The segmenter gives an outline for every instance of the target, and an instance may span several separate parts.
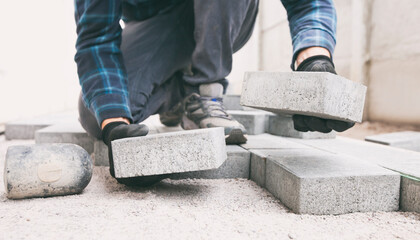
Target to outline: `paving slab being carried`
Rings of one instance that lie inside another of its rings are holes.
[[[289,73],[275,72],[247,72],[245,74],[241,98],[241,105],[260,109],[276,113],[291,115],[297,114],[344,121],[351,122],[361,122],[363,113],[366,91],[367,88],[363,85],[330,73],[312,72],[293,72]]]
[[[214,169],[220,167],[227,158],[225,139],[223,128],[210,128],[204,129],[166,133],[140,137],[121,139],[112,141],[112,146],[115,174],[117,178],[121,178],[156,175]]]

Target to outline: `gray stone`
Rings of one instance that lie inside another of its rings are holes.
[[[94,161],[94,165],[97,166],[109,166],[108,148],[106,144],[101,140],[96,140],[94,143],[94,152],[92,155]]]
[[[240,95],[224,95],[223,98],[223,104],[226,110],[244,110],[242,106],[240,104]]]
[[[410,131],[406,131],[402,132],[397,132],[377,135],[371,136],[366,137],[365,140],[368,141],[381,144],[404,149],[420,152],[420,132]]]
[[[250,158],[250,152],[236,145],[228,145],[226,149],[227,149],[227,160],[217,169],[201,171],[181,173],[171,176],[172,179],[199,178],[204,179],[210,179],[233,178],[249,178]]]
[[[248,150],[251,149],[281,149],[302,148],[308,148],[308,147],[302,144],[296,143],[288,139],[283,137],[275,136],[268,134],[259,134],[261,135],[248,136],[248,141],[244,144],[240,145],[244,148]]]
[[[399,203],[400,175],[395,172],[342,155],[328,153],[314,149],[292,149],[290,150],[281,150],[267,158],[266,169],[266,188],[283,203],[297,213],[304,214],[342,214],[356,212],[379,211],[398,211]]]
[[[94,149],[94,138],[90,136],[86,132],[77,120],[69,121],[65,123],[61,123],[44,128],[39,130],[35,132],[35,143],[70,143],[78,145],[85,149],[89,154],[93,153]]]
[[[263,150],[251,150],[250,173],[250,179],[256,183],[258,185],[262,187],[265,187],[266,173],[266,162],[268,154]]]
[[[141,137],[129,138],[116,140],[112,142],[113,155],[115,174],[117,178],[155,175],[194,171],[215,169],[221,166],[226,159],[226,148],[224,132],[223,128],[210,128],[204,129],[176,132],[165,133]]]
[[[335,130],[327,134],[318,132],[301,132],[294,129],[294,125],[293,120],[291,116],[281,115],[269,115],[268,133],[269,133],[274,135],[288,137],[306,139],[318,139],[335,138],[336,136]]]
[[[366,92],[366,87],[363,85],[330,73],[310,72],[293,72],[289,73],[273,72],[249,72],[245,74],[241,99],[241,105],[252,107],[281,114],[298,114],[354,122],[361,122],[362,118]]]
[[[20,120],[8,122],[5,126],[5,134],[7,140],[20,139],[34,139],[36,131],[51,125],[73,120],[77,120],[77,112],[63,112],[65,113],[60,113],[47,115],[38,117]]]
[[[80,193],[87,186],[91,179],[92,175],[92,163],[89,155],[82,147],[72,144],[37,144],[39,145],[13,146],[8,148],[6,156],[4,178],[7,197],[11,199],[17,199],[33,197],[42,197],[73,194]]]
[[[247,131],[247,134],[252,135],[264,134],[267,128],[268,116],[267,112],[261,111],[238,111],[232,110],[227,112],[235,119],[243,125]]]
[[[400,206],[401,210],[406,211],[415,212],[419,212],[420,214],[420,179],[418,179],[406,176],[403,176],[401,181],[401,189]]]

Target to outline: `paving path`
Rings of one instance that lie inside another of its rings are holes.
[[[243,179],[205,180],[167,180],[150,188],[142,189],[129,188],[118,184],[109,176],[107,167],[95,166],[93,180],[81,195],[21,200],[17,201],[9,200],[5,197],[4,186],[0,183],[0,239],[129,239],[148,238],[173,239],[322,239],[420,239],[420,213],[398,212],[357,213],[332,216],[297,215],[291,212],[269,193],[251,181]],[[7,147],[11,145],[33,143],[33,141],[5,141],[4,136],[0,136],[0,166],[3,166]],[[4,173],[0,170],[0,180]]]

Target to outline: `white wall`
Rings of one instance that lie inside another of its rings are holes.
[[[41,115],[45,113],[76,109],[79,89],[76,66],[73,60],[75,52],[74,44],[76,39],[73,0],[49,0],[37,1],[27,0],[25,1],[0,1],[0,27],[1,31],[0,46],[0,123],[23,117]]]

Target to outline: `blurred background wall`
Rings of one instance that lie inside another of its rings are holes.
[[[420,0],[334,0],[338,14],[338,27],[337,46],[334,59],[338,73],[354,81],[361,82],[369,86],[365,116],[366,120],[380,121],[420,125],[420,75],[417,71],[420,67]],[[0,27],[1,31],[0,46],[0,123],[16,119],[48,113],[76,109],[79,88],[75,64],[73,60],[75,51],[74,44],[76,39],[74,19],[73,0],[52,0],[34,1],[0,1]],[[279,0],[261,0],[259,18],[255,27],[253,36],[245,47],[235,54],[233,70],[229,77],[231,83],[228,94],[240,94],[243,74],[246,71],[289,71],[292,49],[286,13]]]

